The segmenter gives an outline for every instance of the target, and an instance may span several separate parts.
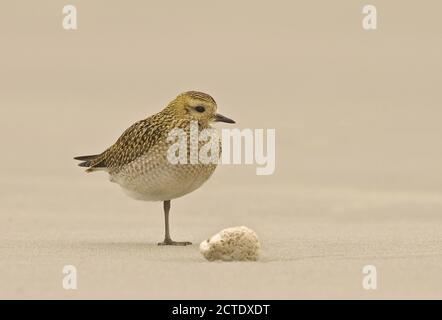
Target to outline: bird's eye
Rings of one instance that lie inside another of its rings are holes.
[[[201,113],[205,111],[205,108],[202,106],[196,106],[195,109],[197,112]]]

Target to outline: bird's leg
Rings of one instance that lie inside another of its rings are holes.
[[[169,223],[169,218],[170,204],[171,200],[167,200],[163,202],[164,211],[165,219],[165,238],[163,242],[158,243],[158,245],[178,245],[183,246],[190,245],[193,243],[189,242],[177,242],[172,240],[170,236]]]

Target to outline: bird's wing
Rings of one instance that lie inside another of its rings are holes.
[[[165,131],[161,122],[155,121],[155,117],[150,117],[134,124],[124,131],[124,132],[115,143],[101,154],[94,156],[75,157],[78,160],[86,160],[78,165],[89,168],[85,171],[89,172],[102,169],[111,169],[123,166],[129,163],[148,152],[162,137],[162,132]]]

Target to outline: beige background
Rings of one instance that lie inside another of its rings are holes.
[[[402,298],[442,298],[442,178],[441,124],[442,26],[440,1],[124,1],[3,1],[0,5],[0,164],[0,298]],[[191,240],[196,245],[184,248],[156,247],[163,234],[163,218],[160,203],[140,203],[126,197],[104,174],[87,175],[73,162],[72,156],[100,152],[110,145],[133,122],[156,112],[180,92],[191,89],[207,92],[217,100],[220,112],[237,120],[237,128],[277,128],[277,170],[273,176],[257,177],[253,166],[222,166],[202,189],[172,203],[171,229],[176,240]],[[258,232],[264,246],[262,261],[255,263],[207,263],[198,252],[197,244],[222,228],[245,224]],[[79,290],[66,292],[61,288],[62,268],[67,263],[78,267]],[[378,5],[378,31],[366,32],[361,27],[363,4]],[[62,5],[70,3],[78,7],[78,31],[62,30]],[[362,266],[373,263],[378,269],[378,291],[362,290]]]

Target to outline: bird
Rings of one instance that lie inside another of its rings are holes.
[[[176,129],[181,129],[188,134],[191,123],[198,123],[198,130],[213,129],[212,124],[218,122],[234,124],[234,120],[217,113],[217,102],[208,94],[197,91],[188,91],[180,94],[159,112],[135,123],[123,132],[116,142],[100,154],[73,157],[81,162],[77,165],[87,168],[86,172],[104,171],[108,173],[110,181],[118,184],[127,195],[137,200],[148,201],[163,201],[164,221],[165,225],[164,238],[158,245],[172,245],[181,246],[192,245],[187,241],[173,241],[170,234],[169,217],[171,201],[190,193],[202,186],[212,175],[217,167],[216,163],[184,163],[173,164],[168,160],[167,153],[171,143],[168,139],[169,131]],[[187,139],[187,152],[189,152],[191,139]],[[219,150],[221,153],[221,144]]]

